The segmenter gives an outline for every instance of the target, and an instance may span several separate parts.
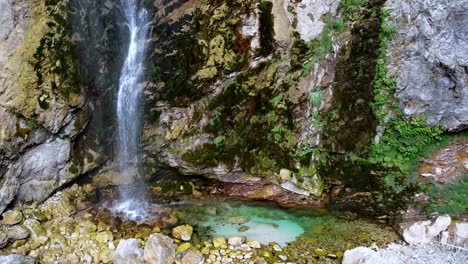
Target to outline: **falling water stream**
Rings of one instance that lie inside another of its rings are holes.
[[[129,43],[126,58],[120,75],[117,105],[118,131],[116,160],[119,172],[120,182],[130,184],[132,188],[121,185],[120,191],[119,209],[131,212],[132,201],[136,200],[143,199],[145,195],[143,178],[138,174],[139,148],[140,136],[141,132],[140,115],[140,106],[141,88],[139,84],[142,78],[144,69],[145,46],[148,30],[147,23],[148,17],[147,10],[140,6],[139,1],[135,0],[121,0],[122,8],[129,30]]]

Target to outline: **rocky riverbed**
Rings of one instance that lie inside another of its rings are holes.
[[[193,226],[186,223],[194,217],[185,209],[185,219],[180,209],[162,206],[147,220],[140,218],[130,220],[116,216],[108,209],[94,205],[96,190],[92,185],[74,186],[57,193],[43,204],[23,205],[4,213],[0,233],[0,255],[19,255],[8,257],[12,259],[23,258],[20,263],[27,261],[43,263],[139,263],[170,263],[174,262],[187,264],[196,263],[308,263],[312,262],[329,263],[340,263],[346,249],[360,245],[368,246],[376,242],[381,246],[390,241],[394,241],[398,238],[391,230],[382,228],[379,232],[378,226],[358,220],[353,225],[362,227],[358,234],[336,234],[341,231],[324,225],[315,225],[315,230],[305,230],[313,235],[299,237],[297,241],[281,246],[276,242],[264,243],[254,240],[248,240],[243,236],[215,237],[192,221]],[[228,220],[240,226],[250,219],[238,216]],[[3,263],[14,263],[9,261],[3,259]],[[341,241],[348,240],[348,244]]]

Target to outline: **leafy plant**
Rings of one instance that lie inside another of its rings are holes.
[[[356,21],[361,20],[363,16],[363,12],[369,1],[367,0],[342,0],[340,4],[341,11],[342,9],[343,11],[343,16],[348,20],[352,21]]]
[[[441,188],[433,185],[426,188],[426,192],[431,198],[431,203],[429,209],[433,211],[437,212],[441,214],[449,214],[462,215],[468,213],[468,174],[464,177],[456,182]]]
[[[314,91],[309,94],[309,100],[310,104],[314,107],[319,107],[321,104],[323,99],[322,92],[319,90],[315,91]]]

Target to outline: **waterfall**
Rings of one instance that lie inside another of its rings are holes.
[[[116,151],[116,159],[119,172],[120,182],[132,184],[133,188],[129,189],[125,187],[120,187],[120,202],[124,204],[129,201],[141,199],[144,195],[144,185],[142,177],[138,174],[139,148],[140,137],[141,131],[140,110],[140,100],[142,89],[139,85],[143,75],[144,67],[145,47],[148,31],[147,23],[148,17],[147,11],[143,8],[139,6],[138,0],[121,0],[122,8],[129,30],[129,45],[125,61],[120,75],[117,105],[118,133]]]

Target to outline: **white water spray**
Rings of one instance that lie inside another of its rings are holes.
[[[144,191],[143,180],[138,173],[139,147],[141,129],[140,116],[140,105],[141,89],[138,85],[142,78],[144,69],[145,45],[147,39],[148,29],[147,25],[148,15],[146,10],[138,5],[139,0],[121,0],[122,7],[129,29],[129,44],[126,58],[120,76],[117,104],[118,132],[116,155],[120,178],[120,182],[132,184],[135,188],[127,189],[123,187],[120,190],[120,202],[125,204],[134,199],[141,199],[144,195]]]

